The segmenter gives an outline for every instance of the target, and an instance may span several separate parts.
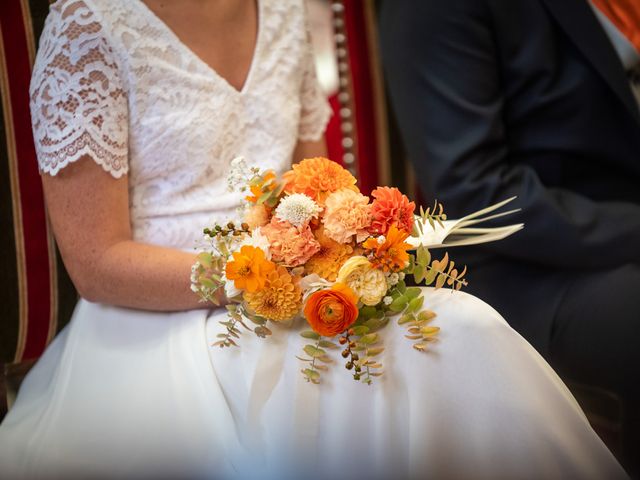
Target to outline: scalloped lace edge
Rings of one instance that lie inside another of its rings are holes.
[[[117,170],[112,168],[110,163],[104,159],[97,158],[91,148],[87,144],[77,151],[65,157],[65,161],[57,162],[53,168],[47,162],[40,162],[40,173],[55,176],[63,169],[71,164],[76,162],[84,156],[86,155],[97,164],[101,166],[104,171],[110,174],[114,178],[118,179],[128,173],[128,167],[126,163],[126,156],[116,157],[123,160],[123,167]]]

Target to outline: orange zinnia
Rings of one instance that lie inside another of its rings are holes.
[[[227,279],[233,280],[236,288],[250,292],[254,292],[264,287],[267,278],[267,274],[275,269],[275,264],[265,258],[264,252],[259,248],[247,245],[241,247],[240,252],[233,252],[233,260],[227,262],[225,269]]]
[[[320,290],[310,295],[305,305],[304,312],[305,317],[313,330],[322,336],[331,337],[341,333],[350,327],[356,320],[358,316],[357,297],[349,287],[342,283],[336,283],[330,289]]]
[[[246,200],[252,203],[257,203],[260,197],[265,193],[273,191],[277,188],[278,184],[275,180],[276,178],[275,172],[272,170],[268,170],[260,177],[255,177],[256,179],[251,181],[250,185],[249,185],[252,195],[244,197]]]
[[[338,164],[326,158],[320,157],[305,159],[299,163],[293,165],[292,169],[284,174],[283,178],[286,184],[285,189],[286,193],[303,193],[316,201],[319,205],[323,206],[327,197],[332,193],[341,189],[347,189],[359,191],[355,185],[356,179],[345,169]]]
[[[374,267],[387,271],[397,271],[405,268],[409,259],[408,251],[414,247],[404,241],[410,235],[403,230],[399,230],[395,224],[392,224],[387,233],[384,242],[380,243],[377,238],[371,237],[364,242],[363,246],[367,251],[368,257]]]

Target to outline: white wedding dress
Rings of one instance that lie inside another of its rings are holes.
[[[319,386],[304,382],[296,355],[301,352],[303,320],[273,327],[274,335],[266,341],[245,332],[239,349],[212,349],[209,345],[221,328],[217,322],[226,314],[221,309],[163,313],[132,310],[80,300],[70,323],[55,339],[23,383],[16,402],[0,427],[0,478],[448,478],[615,479],[625,474],[589,425],[571,394],[543,359],[488,305],[468,294],[426,290],[426,305],[438,313],[436,324],[442,328],[440,340],[429,354],[415,352],[397,324],[384,329],[384,375],[371,386],[355,383],[338,360]],[[239,196],[226,190],[226,175],[231,159],[240,154],[263,167],[287,170],[296,141],[318,139],[330,113],[316,83],[300,0],[260,0],[257,46],[246,83],[239,92],[191,52],[140,0],[58,0],[47,20],[32,78],[32,118],[41,171],[53,175],[86,153],[116,178],[128,173],[131,219],[135,240],[191,250],[202,229],[216,219],[234,218]]]

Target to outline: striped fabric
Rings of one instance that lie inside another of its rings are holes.
[[[2,250],[3,265],[0,272],[0,361],[4,364],[17,363],[38,357],[62,325],[68,321],[76,299],[76,294],[60,262],[47,224],[42,191],[33,142],[29,110],[28,88],[36,46],[48,9],[48,0],[3,0],[0,12],[0,93],[2,109],[0,120],[0,246]]]

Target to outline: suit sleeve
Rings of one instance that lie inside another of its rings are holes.
[[[491,14],[483,0],[424,0],[412,2],[394,0],[383,3],[380,30],[383,61],[392,103],[403,137],[422,189],[428,195],[441,201],[452,218],[462,215],[515,195],[522,212],[508,218],[509,223],[525,222],[524,230],[505,240],[480,247],[505,256],[534,263],[566,267],[604,267],[640,262],[640,205],[626,202],[597,202],[568,190],[544,186],[534,169],[511,160],[503,117],[503,104],[498,54],[496,49]]]

